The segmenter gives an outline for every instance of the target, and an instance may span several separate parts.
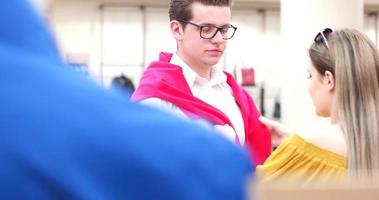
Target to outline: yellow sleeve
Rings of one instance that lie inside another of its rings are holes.
[[[273,152],[263,165],[257,167],[257,173],[263,182],[279,180],[292,180],[304,182],[335,181],[339,182],[345,179],[346,175],[346,158],[343,156],[311,144],[296,134],[292,134]]]

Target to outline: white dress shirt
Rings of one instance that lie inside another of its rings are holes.
[[[220,70],[215,67],[212,68],[210,76],[210,80],[208,80],[199,76],[176,54],[174,54],[170,63],[180,66],[182,68],[183,74],[194,96],[211,105],[225,114],[230,120],[236,131],[228,125],[216,125],[211,128],[217,132],[234,142],[237,133],[241,145],[243,145],[245,140],[245,134],[243,120],[240,110],[232,94],[232,91],[230,87],[227,83],[227,76]],[[140,103],[158,108],[169,112],[184,119],[188,119],[184,112],[179,108],[171,103],[157,98],[148,98],[140,101]]]

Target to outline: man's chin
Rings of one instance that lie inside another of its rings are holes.
[[[220,58],[211,58],[213,59],[208,59],[207,62],[207,64],[213,66],[218,64],[220,60]]]

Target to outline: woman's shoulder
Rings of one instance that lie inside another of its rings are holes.
[[[270,156],[263,165],[257,166],[257,171],[258,175],[262,181],[285,180],[298,180],[303,182],[324,181],[336,181],[344,179],[346,171],[346,157],[308,141],[301,136],[296,134],[291,134]]]
[[[338,125],[320,125],[315,128],[307,130],[303,130],[298,132],[298,136],[302,138],[307,142],[313,145],[322,149],[330,151],[337,154],[345,157],[347,152],[346,147],[346,141],[344,135],[340,129]]]

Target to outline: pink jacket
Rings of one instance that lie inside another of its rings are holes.
[[[233,126],[227,116],[216,108],[193,96],[189,87],[183,75],[181,67],[171,64],[170,61],[173,54],[161,52],[159,61],[152,62],[143,74],[138,87],[132,96],[132,101],[137,101],[149,98],[155,97],[171,103],[180,108],[191,119],[202,118],[207,120],[214,124],[221,125],[227,124],[232,127]],[[225,72],[227,78],[227,82],[231,88],[235,99],[241,111],[244,123],[245,131],[245,143],[249,152],[249,153],[255,164],[262,164],[271,152],[271,137],[269,132],[265,126],[258,121],[260,114],[255,105],[250,95],[240,86],[236,82],[230,74]]]

